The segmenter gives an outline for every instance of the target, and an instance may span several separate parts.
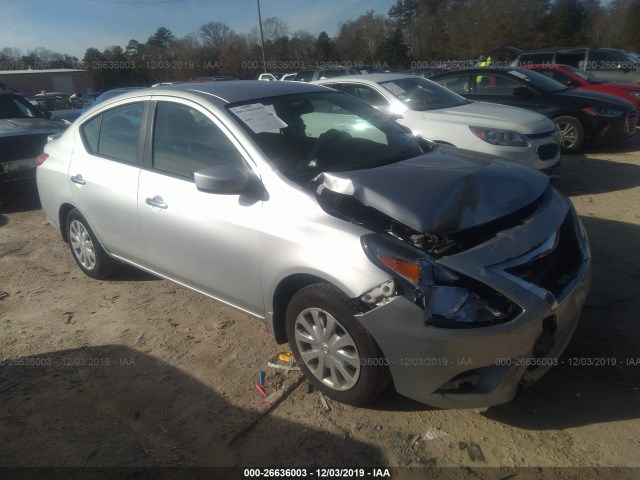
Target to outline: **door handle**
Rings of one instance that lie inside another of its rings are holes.
[[[80,174],[78,174],[73,176],[72,175],[71,180],[72,182],[81,185],[85,185],[86,183],[86,182]]]
[[[155,197],[150,197],[146,198],[145,203],[150,206],[162,209],[167,209],[168,205],[163,201],[162,197],[158,196],[153,196]]]

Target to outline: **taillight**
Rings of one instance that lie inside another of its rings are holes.
[[[43,153],[36,157],[35,164],[36,162],[36,167],[41,165],[48,159],[49,155],[45,153]]]

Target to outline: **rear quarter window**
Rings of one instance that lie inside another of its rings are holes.
[[[99,115],[84,124],[81,128],[81,136],[86,149],[92,153],[98,153],[98,146],[99,142],[100,130],[102,119],[102,115]]]
[[[89,120],[80,127],[81,138],[88,152],[111,159],[128,163],[137,163],[140,128],[145,104],[141,102],[124,105],[112,108]]]

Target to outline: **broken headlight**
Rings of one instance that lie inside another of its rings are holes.
[[[455,273],[436,263],[423,252],[387,235],[370,234],[362,237],[362,243],[365,253],[376,265],[393,275],[398,287],[398,292],[422,307],[425,313],[425,321],[427,325],[446,328],[463,328],[489,326],[509,321],[519,313],[520,309],[505,297],[484,284]]]

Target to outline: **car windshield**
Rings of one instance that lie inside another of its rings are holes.
[[[423,111],[454,107],[469,103],[469,101],[448,89],[433,82],[420,77],[414,77],[382,82],[380,84],[402,102],[411,110]]]
[[[2,94],[0,97],[0,119],[25,118],[44,118],[44,115],[35,107],[21,97],[18,96]]]
[[[258,145],[273,165],[287,177],[299,183],[308,182],[324,171],[335,172],[369,168],[394,163],[424,154],[417,138],[394,121],[351,96],[337,92],[316,93],[281,96],[228,105],[229,110],[238,123]]]
[[[546,93],[554,93],[566,90],[568,89],[568,87],[557,81],[537,72],[530,70],[515,68],[516,69],[507,70],[509,74],[523,81],[536,87]]]
[[[579,69],[572,66],[567,65],[565,68],[581,78],[586,81],[590,84],[600,84],[605,82],[594,75],[588,72]]]

